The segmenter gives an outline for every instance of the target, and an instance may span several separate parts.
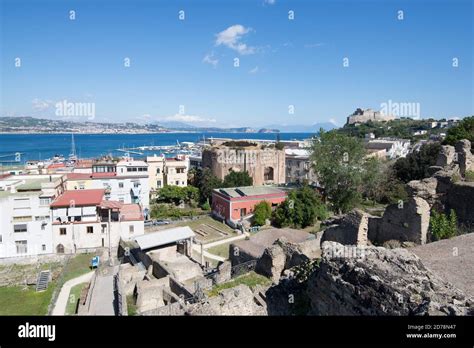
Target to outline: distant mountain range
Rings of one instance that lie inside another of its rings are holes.
[[[300,132],[307,133],[317,133],[322,128],[327,131],[333,129],[337,128],[339,127],[330,122],[326,122],[324,123],[317,123],[310,125],[283,125],[273,124],[264,127],[266,128],[277,129],[281,132],[296,133]]]
[[[321,128],[328,130],[336,128],[332,123],[318,123],[311,125],[269,125],[261,128],[245,127],[234,127],[230,128],[214,127],[199,127],[181,122],[171,121],[161,121],[144,124],[140,124],[131,122],[123,123],[112,123],[85,121],[81,122],[63,119],[63,120],[46,119],[36,118],[29,116],[21,116],[17,117],[0,117],[0,133],[70,133],[74,132],[81,133],[156,133],[171,132],[175,131],[180,132],[218,132],[241,133],[267,133],[290,132],[297,132],[316,133]]]

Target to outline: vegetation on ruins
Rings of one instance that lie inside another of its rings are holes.
[[[344,213],[349,211],[357,205],[361,197],[359,190],[363,179],[365,150],[361,141],[357,138],[331,131],[327,132],[322,131],[320,134],[320,139],[314,139],[311,148],[312,152],[311,157],[313,168],[326,192],[330,200],[333,210],[339,213]]]
[[[474,116],[470,116],[463,119],[455,126],[448,129],[445,140],[444,139],[443,144],[452,145],[454,146],[456,142],[464,139],[468,139],[471,143],[474,142]]]
[[[430,230],[432,235],[435,240],[447,239],[453,237],[457,235],[457,216],[454,210],[451,208],[449,215],[442,213],[440,213],[435,210],[431,211],[430,224]]]
[[[431,176],[428,170],[430,166],[434,166],[436,163],[439,152],[440,154],[441,147],[440,143],[431,143],[429,144],[425,144],[420,147],[419,151],[415,151],[409,154],[407,157],[398,159],[393,166],[397,178],[403,182],[406,183],[412,180],[419,180]]]
[[[290,192],[287,199],[276,208],[272,215],[272,223],[278,227],[287,227],[304,228],[312,225],[318,220],[322,221],[327,218],[328,214],[326,206],[322,201],[320,195],[311,188],[306,185]]]
[[[220,187],[235,187],[252,186],[253,184],[253,180],[251,176],[249,175],[247,171],[238,172],[232,171],[224,177],[223,185]]]
[[[271,206],[268,202],[264,201],[261,202],[255,205],[254,210],[254,215],[252,225],[255,226],[261,226],[265,225],[266,221],[266,220],[270,218],[272,214]]]
[[[404,183],[397,178],[391,162],[381,160],[375,157],[372,157],[367,159],[364,165],[363,179],[362,182],[361,191],[364,198],[372,202],[374,206],[376,202],[384,204],[391,204],[401,201],[399,200],[405,201],[408,197]]]

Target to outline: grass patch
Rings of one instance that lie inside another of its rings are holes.
[[[135,302],[134,296],[132,294],[126,296],[127,308],[128,316],[135,316],[137,313],[137,308]]]
[[[239,276],[228,282],[214,286],[211,290],[208,291],[207,295],[210,297],[217,296],[220,291],[227,289],[232,288],[241,284],[247,285],[253,290],[257,285],[261,285],[265,286],[270,284],[271,280],[267,278],[252,271],[243,275]]]
[[[70,259],[64,271],[63,282],[65,282],[69,280],[77,277],[87,273],[91,271],[90,264],[91,258],[96,255],[92,253],[87,253],[83,254],[78,254]]]
[[[25,291],[23,286],[0,287],[0,315],[47,315],[48,311],[48,307],[52,298],[52,294],[56,285],[53,281],[49,285],[47,290],[42,292],[36,292],[35,287],[30,285]]]
[[[219,245],[206,249],[204,249],[208,252],[215,255],[229,259],[229,248],[231,243],[226,243],[224,244]]]
[[[68,297],[68,301],[65,314],[68,315],[75,315],[78,302],[79,301],[82,290],[89,283],[85,282],[76,285],[71,288],[70,293]]]
[[[470,182],[474,182],[474,171],[466,171],[465,174],[465,181]]]

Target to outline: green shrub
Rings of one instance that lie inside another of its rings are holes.
[[[253,219],[252,226],[261,226],[265,225],[266,221],[266,220],[270,218],[272,213],[271,207],[269,203],[265,201],[263,201],[255,205],[254,210],[254,215]]]
[[[437,211],[433,211],[431,215],[430,222],[430,227],[431,233],[435,240],[448,239],[456,235],[457,233],[457,217],[455,211],[451,209],[449,216],[443,213],[438,213]]]
[[[474,182],[474,171],[466,171],[465,176],[465,180],[469,182]]]

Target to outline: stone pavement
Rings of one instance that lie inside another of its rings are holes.
[[[71,288],[81,283],[89,282],[94,274],[94,271],[92,271],[78,277],[72,279],[64,283],[63,287],[61,289],[52,312],[52,315],[65,315],[67,305],[69,298]]]
[[[115,315],[114,302],[114,291],[113,280],[114,276],[118,271],[118,266],[112,266],[110,267],[106,267],[102,269],[98,272],[95,284],[91,292],[91,301],[88,315]]]

